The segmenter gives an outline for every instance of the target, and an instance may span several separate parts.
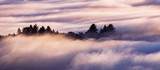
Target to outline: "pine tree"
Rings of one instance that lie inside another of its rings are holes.
[[[107,31],[107,27],[108,26],[104,25],[103,30],[105,33]]]
[[[38,32],[38,33],[42,34],[45,33],[45,29],[43,25]]]
[[[115,29],[113,25],[112,24],[108,24],[110,25],[107,27],[107,32],[115,32]]]
[[[36,23],[33,27],[32,33],[35,34],[38,32],[38,27]]]
[[[29,35],[31,31],[30,27],[27,27],[23,28],[23,34]]]
[[[95,24],[92,24],[89,29],[85,34],[86,37],[89,38],[97,38],[98,36],[98,31],[97,33],[98,30]]]
[[[52,33],[52,31],[50,27],[48,25],[46,31],[48,33]]]
[[[92,24],[87,32],[88,33],[97,33],[97,29],[98,30],[95,24]]]
[[[30,34],[34,33],[32,32],[33,28],[31,24],[28,28],[29,35]]]
[[[20,28],[18,28],[17,33],[17,34],[21,34],[22,33]]]
[[[31,24],[29,27],[31,30],[33,28]]]
[[[107,25],[109,26],[104,25],[103,29],[100,30],[100,34],[111,32],[115,32],[115,29],[113,25],[111,24]]]
[[[107,27],[108,26],[104,25],[103,29],[100,29],[100,34],[102,34],[106,32],[107,32]]]
[[[52,33],[56,34],[54,33],[56,33],[54,29],[53,28]]]
[[[57,30],[55,34],[59,34],[59,30],[58,32]]]

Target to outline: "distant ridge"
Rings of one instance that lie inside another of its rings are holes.
[[[21,28],[23,29],[18,28],[17,33],[18,34],[9,34],[6,36],[4,36],[0,35],[0,39],[11,36],[24,35],[28,36],[37,35],[51,34],[52,35],[63,35],[69,38],[75,39],[79,39],[81,40],[91,38],[97,39],[103,37],[105,37],[113,35],[116,31],[115,27],[111,24],[107,25],[109,26],[104,25],[104,27],[99,30],[95,24],[92,24],[89,28],[85,33],[81,32],[77,33],[71,32],[73,31],[66,33],[58,33],[60,32],[56,31],[55,30],[50,28],[50,26],[46,26],[48,27],[46,28],[43,26],[42,26],[39,28],[36,23],[35,25],[31,25],[27,27]]]

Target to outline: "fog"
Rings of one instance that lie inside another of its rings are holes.
[[[160,24],[159,25],[160,19],[160,0],[98,0],[0,0],[0,35],[6,35],[16,33],[17,29],[36,24],[39,26],[49,26],[56,31],[58,31],[61,33],[66,33],[72,31],[76,33],[81,32],[86,32],[91,24],[96,24],[98,29],[102,28],[104,25],[113,24],[116,29],[115,35],[109,37],[103,38],[97,40],[93,39],[81,40],[74,40],[58,35],[25,36],[20,35],[13,37],[7,37],[0,41],[0,70],[160,70]]]
[[[18,35],[20,36],[6,38],[0,42],[0,70],[158,70],[160,69],[159,64],[160,66],[160,49],[159,45],[160,45],[159,41],[144,41],[138,40],[134,41],[128,40],[100,40],[89,39],[87,40],[75,40],[69,39],[63,36],[46,35],[38,36],[28,36]]]

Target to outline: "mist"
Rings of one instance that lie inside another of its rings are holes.
[[[99,0],[0,0],[0,62],[0,70],[160,70],[160,12],[160,0]],[[104,25],[113,24],[115,28],[115,32],[111,35],[97,36],[96,39],[89,38],[85,38],[81,40],[74,40],[69,38],[65,36],[68,32],[72,32],[77,33],[82,32],[85,34],[89,28],[91,24],[96,24],[99,34],[101,29]],[[39,26],[44,26],[44,28],[50,25],[52,32],[54,28],[54,30],[59,32],[61,34],[46,34],[42,35],[36,34],[30,34],[32,29],[27,30],[29,33],[29,35],[24,35],[23,27],[26,27],[36,24]],[[23,32],[16,32],[19,27]]]
[[[3,70],[54,70],[105,70],[158,70],[160,69],[159,64],[160,66],[160,49],[159,45],[160,45],[159,41],[152,41],[154,42],[137,40],[136,41],[128,40],[100,40],[89,39],[87,40],[73,40],[60,35],[49,35],[45,34],[47,35],[35,36],[25,36],[21,35],[14,37],[10,37],[6,38],[1,41],[0,42],[0,69]]]

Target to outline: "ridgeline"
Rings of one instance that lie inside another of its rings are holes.
[[[109,26],[104,25],[104,27],[99,30],[98,30],[96,25],[94,24],[91,25],[87,31],[83,33],[83,32],[76,33],[72,32],[64,33],[58,33],[60,32],[56,31],[55,30],[50,28],[50,26],[46,26],[48,27],[46,28],[43,26],[42,26],[39,28],[36,23],[35,25],[31,25],[27,27],[22,28],[22,30],[19,28],[18,27],[17,34],[9,34],[6,36],[4,36],[0,35],[0,40],[7,37],[11,36],[26,35],[26,36],[39,35],[49,34],[54,35],[63,35],[69,38],[74,39],[79,39],[81,40],[90,38],[99,39],[99,38],[112,36],[115,32],[116,31],[114,26],[111,24],[107,25]]]

